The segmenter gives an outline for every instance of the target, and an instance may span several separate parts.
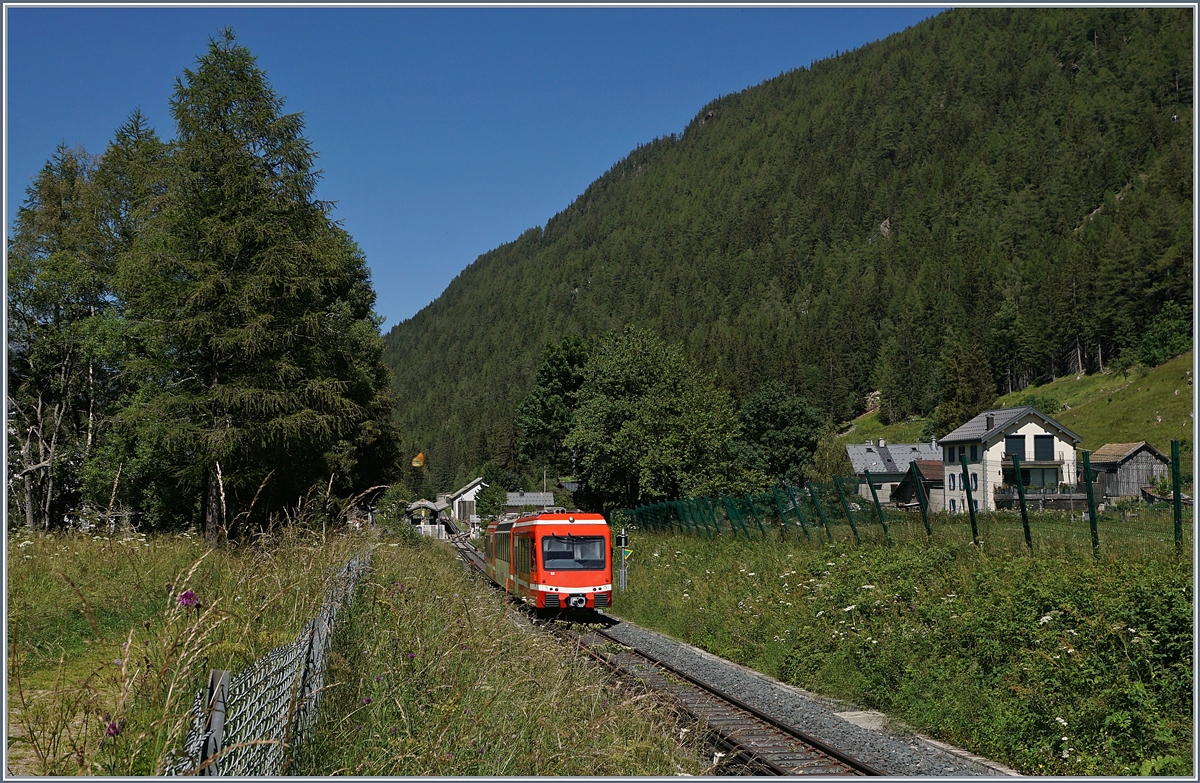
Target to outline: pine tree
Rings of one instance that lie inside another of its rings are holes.
[[[173,484],[179,495],[195,498],[209,544],[253,510],[262,513],[296,501],[315,483],[349,493],[380,474],[395,457],[387,385],[372,291],[363,256],[348,235],[328,218],[329,205],[316,199],[314,157],[299,114],[286,114],[251,53],[226,28],[192,70],[177,79],[171,107],[178,133],[166,172],[166,192],[156,214],[121,263],[119,278],[137,354],[129,366],[140,384],[124,418],[142,450],[152,451],[161,466],[160,481]]]

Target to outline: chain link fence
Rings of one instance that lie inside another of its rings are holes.
[[[306,731],[315,723],[334,626],[340,608],[348,601],[369,564],[370,553],[362,553],[353,558],[330,579],[322,608],[291,643],[276,648],[233,677],[225,671],[212,671],[208,687],[198,692],[193,704],[191,724],[184,742],[184,749],[167,768],[166,775],[276,776],[286,774],[291,749],[302,743]]]

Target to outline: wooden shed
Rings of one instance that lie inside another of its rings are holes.
[[[1100,495],[1110,498],[1127,497],[1140,497],[1142,487],[1151,486],[1170,473],[1170,460],[1147,442],[1142,441],[1134,443],[1114,443],[1105,445],[1090,455],[1090,464],[1096,476]]]

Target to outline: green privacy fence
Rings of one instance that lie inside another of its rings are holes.
[[[917,507],[906,509],[887,504],[872,491],[861,497],[857,483],[852,477],[830,484],[778,485],[767,492],[670,500],[617,511],[610,516],[613,524],[641,531],[753,540],[772,538],[822,544],[843,542],[866,545],[892,546],[900,542],[949,538],[991,547],[1088,552],[1098,556],[1102,550],[1115,555],[1136,552],[1160,553],[1184,546],[1190,552],[1193,538],[1192,507],[1184,507],[1178,525],[1171,504],[1138,504],[1110,507],[1096,515],[1094,525],[1088,512],[1044,511],[1006,511],[966,513],[930,512],[929,499],[922,497]]]

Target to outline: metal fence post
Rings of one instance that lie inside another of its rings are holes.
[[[1180,456],[1180,445],[1178,440],[1171,440],[1171,449],[1173,494],[1174,535],[1175,545],[1177,552],[1182,549],[1182,486],[1179,466]]]
[[[792,501],[792,506],[796,516],[800,523],[804,535],[807,540],[811,541],[811,537],[809,533],[806,521],[801,511],[799,502],[794,493],[789,485],[785,484],[788,494]]]
[[[851,513],[848,502],[846,498],[840,481],[840,477],[834,476],[835,487],[851,528],[856,544],[861,544],[861,540]]]
[[[1099,544],[1097,519],[1092,482],[1092,474],[1090,464],[1090,452],[1083,451],[1084,475],[1089,517],[1089,522],[1093,552],[1094,557],[1098,557],[1099,551]]]
[[[1020,461],[1020,455],[1013,454],[1014,471],[1018,492],[1024,535],[1027,546],[1032,552],[1032,543],[1030,526]]]
[[[230,672],[225,670],[211,670],[206,695],[206,703],[207,714],[205,726],[205,737],[197,774],[204,776],[212,776],[221,775],[216,757],[223,748],[223,740]]]
[[[915,460],[910,463],[910,470],[916,487],[919,504],[925,528],[927,533],[927,537],[932,538],[932,533],[929,518],[928,509],[928,505],[919,471]]]
[[[781,537],[786,538],[787,536],[786,508],[778,487],[773,486],[772,489],[780,519],[780,527]]]
[[[975,505],[971,488],[968,478],[969,469],[965,452],[961,458],[962,473],[961,478],[961,483],[966,492],[967,502],[971,525],[973,544],[978,547],[978,532]]]
[[[822,507],[819,502],[814,488],[811,482],[806,482],[806,484],[815,507],[825,529],[829,541],[833,542],[833,536],[826,516]]]
[[[765,538],[765,529],[763,526],[760,518],[755,507],[754,502],[750,494],[748,492],[745,497],[749,507],[750,512],[760,530],[761,535]]]
[[[883,510],[881,506],[872,480],[869,471],[863,470],[872,495],[877,514],[889,546],[893,546],[893,542],[885,519]]]

